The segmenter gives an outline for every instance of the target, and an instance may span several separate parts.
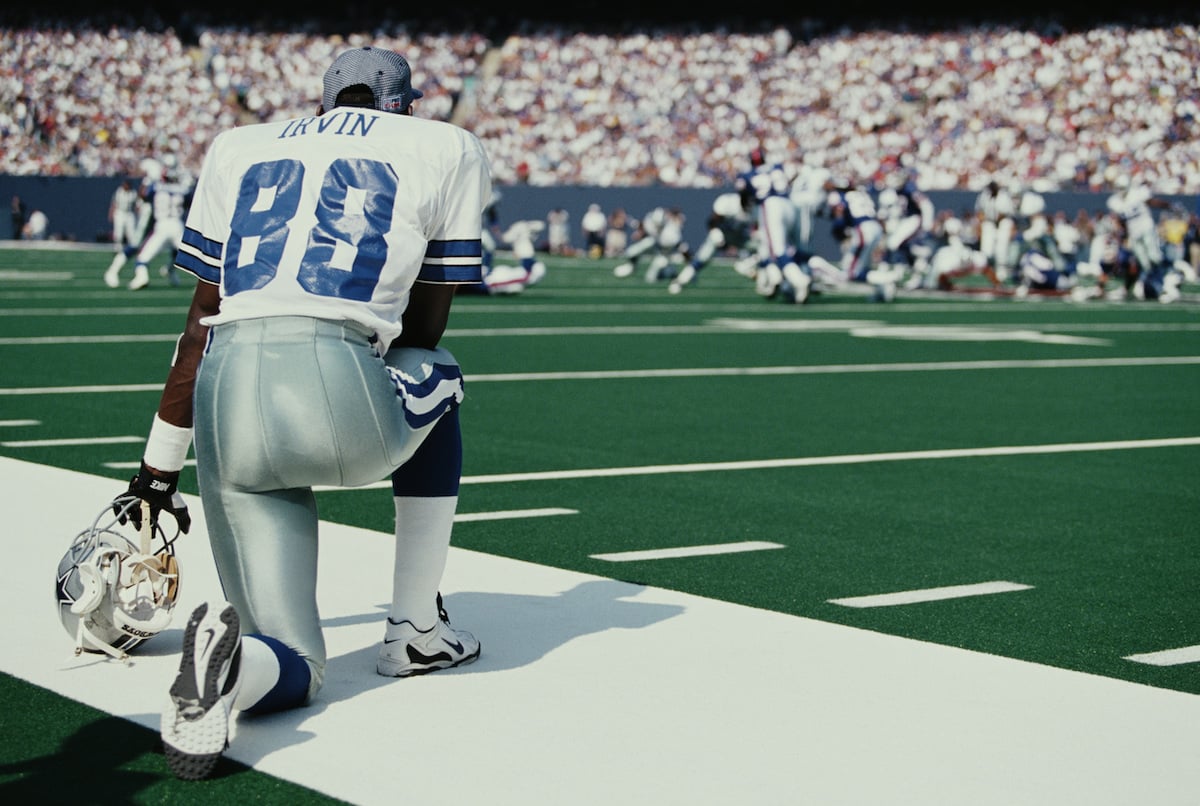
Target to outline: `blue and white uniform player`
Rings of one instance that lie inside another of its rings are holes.
[[[737,177],[735,183],[738,192],[744,196],[755,212],[758,232],[759,257],[755,288],[762,296],[773,297],[784,280],[783,268],[790,260],[790,253],[793,249],[796,229],[796,209],[790,198],[791,179],[781,162],[768,162],[762,148],[754,148],[749,155],[751,168]],[[807,282],[803,291],[807,297]]]
[[[476,136],[449,123],[412,117],[411,67],[399,54],[370,46],[344,51],[325,72],[323,102],[317,115],[229,129],[215,137],[204,160],[176,265],[199,279],[139,470],[127,491],[149,503],[151,515],[187,512],[177,492],[178,476],[194,433],[197,474],[213,556],[226,600],[197,606],[186,627],[180,669],[163,707],[161,732],[168,763],[179,778],[202,778],[211,773],[225,748],[233,711],[263,713],[309,704],[323,686],[327,657],[316,596],[318,516],[313,486],[362,486],[391,476],[396,520],[394,584],[376,670],[383,676],[405,677],[468,663],[478,657],[481,645],[470,633],[450,627],[438,590],[448,553],[461,473],[462,447],[457,405],[463,400],[463,374],[453,355],[440,344],[457,286],[480,281],[482,213],[493,188],[487,156]]]

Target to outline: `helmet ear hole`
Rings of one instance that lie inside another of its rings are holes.
[[[157,556],[160,562],[163,573],[167,576],[169,580],[166,591],[166,595],[169,601],[174,604],[178,596],[179,584],[179,571],[177,559],[174,554],[169,552],[164,549]]]

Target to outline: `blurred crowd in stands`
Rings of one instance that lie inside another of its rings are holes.
[[[453,121],[475,132],[487,146],[500,184],[705,187],[727,187],[755,146],[824,166],[848,182],[867,182],[890,155],[907,155],[922,189],[980,189],[993,180],[1037,189],[1110,191],[1120,177],[1134,177],[1160,194],[1200,194],[1200,27],[1194,22],[1156,25],[1109,24],[1069,31],[1007,25],[968,25],[937,31],[844,28],[817,33],[777,27],[752,33],[688,28],[598,33],[551,24],[532,25],[497,36],[480,31],[424,31],[393,23],[358,34],[331,35],[315,30],[203,24],[187,31],[89,23],[5,26],[0,18],[0,173],[23,175],[134,175],[145,157],[174,153],[184,168],[196,171],[212,135],[229,126],[316,113],[323,67],[347,45],[376,43],[404,52],[414,65],[414,84],[424,91],[417,115]]]

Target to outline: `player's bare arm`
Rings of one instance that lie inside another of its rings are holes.
[[[436,348],[445,330],[457,285],[416,282],[411,290],[409,303],[402,317],[402,332],[393,345],[431,349]]]
[[[208,327],[200,323],[202,318],[216,314],[219,308],[220,298],[218,285],[199,280],[196,286],[184,330],[178,342],[175,358],[166,380],[158,411],[159,418],[168,424],[183,428],[191,428],[193,424],[193,393],[196,375],[208,335]],[[149,467],[152,472],[158,469]]]

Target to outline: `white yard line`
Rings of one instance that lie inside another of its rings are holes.
[[[1030,585],[1005,581],[991,581],[987,582],[911,590],[827,600],[831,603],[854,608],[863,608],[886,607],[951,599],[972,597],[1033,589]]]
[[[1169,666],[1193,663],[1200,663],[1200,645],[1197,645],[1125,656],[1125,660],[1157,666]]]
[[[466,383],[558,381],[567,380],[628,379],[745,376],[771,376],[945,371],[973,371],[1121,367],[1183,366],[1200,365],[1200,356],[1158,356],[1153,357],[1099,358],[1020,360],[996,360],[813,365],[794,365],[751,367],[710,367],[631,370],[578,370],[574,371],[477,374],[466,374]],[[161,390],[160,382],[145,384],[110,384],[0,388],[0,396],[136,392]]]
[[[685,558],[786,548],[782,544],[763,541],[743,541],[734,543],[714,544],[663,549],[631,551],[588,555],[593,559],[616,562]]]
[[[461,484],[504,483],[602,477],[616,477],[701,472],[755,470],[792,467],[862,464],[879,462],[969,458],[983,456],[1055,454],[1061,453],[1168,448],[1200,445],[1200,437],[1177,437],[1160,439],[969,448],[785,458],[758,460],[601,468],[463,476]],[[362,489],[380,489],[391,485],[387,480],[356,488],[332,487],[316,487],[317,492]],[[136,469],[141,465],[135,461],[103,462],[104,467],[123,470]],[[185,461],[185,466],[195,466],[193,458]]]
[[[11,448],[46,447],[63,447],[97,445],[132,443],[140,443],[146,441],[144,436],[127,435],[123,436],[65,438],[0,441],[0,447]]]

